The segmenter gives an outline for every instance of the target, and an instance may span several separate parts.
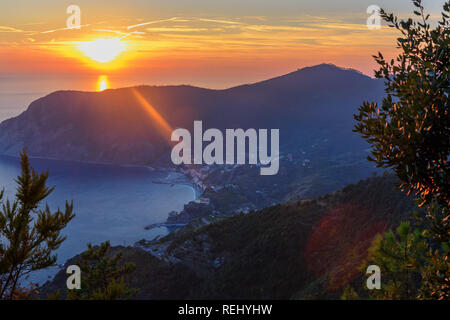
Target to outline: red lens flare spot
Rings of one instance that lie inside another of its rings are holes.
[[[373,216],[370,210],[368,210],[361,206],[347,203],[338,205],[322,218],[316,225],[306,244],[305,259],[308,271],[319,277],[324,276],[328,278],[328,290],[333,292],[342,287],[350,281],[360,273],[359,267],[364,259],[367,258],[367,251],[376,235],[384,233],[387,227],[386,223],[379,221],[373,221]]]

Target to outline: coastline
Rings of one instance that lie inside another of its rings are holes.
[[[48,202],[51,208],[57,207],[67,199],[71,200],[76,196],[75,205],[77,218],[63,231],[67,239],[57,252],[57,264],[63,264],[68,258],[85,250],[84,244],[91,242],[96,244],[109,239],[113,245],[125,245],[133,246],[135,242],[143,238],[148,239],[159,233],[166,234],[173,230],[171,226],[149,231],[144,230],[144,226],[154,222],[165,222],[171,210],[182,210],[183,206],[196,198],[198,191],[187,177],[171,168],[156,170],[147,166],[141,166],[115,165],[99,163],[90,163],[38,157],[33,157],[30,161],[32,166],[38,171],[50,169],[50,176],[49,185],[57,187]],[[20,172],[20,157],[1,154],[2,176],[7,191],[5,195],[13,198],[15,194],[15,185],[14,180]],[[53,276],[58,267],[52,267],[29,276],[34,281],[43,283]],[[136,207],[141,208],[135,212],[124,207],[131,204],[134,198],[137,202]],[[151,180],[160,180],[170,185],[154,185]],[[94,224],[99,231],[92,231]],[[170,184],[174,185],[173,189]]]
[[[198,200],[203,192],[203,190],[198,184],[194,183],[190,177],[184,173],[172,168],[168,168],[162,171],[167,171],[167,176],[158,180],[151,181],[155,184],[163,184],[173,186],[177,185],[180,186],[187,186],[191,188],[194,194],[194,199],[187,203]],[[153,229],[159,228],[163,227],[168,229],[168,235],[177,229],[188,224],[186,223],[168,223],[167,220],[172,212],[168,212],[167,217],[165,222],[154,223],[144,226],[144,229],[149,231]]]
[[[177,168],[169,167],[153,167],[148,165],[140,164],[124,164],[108,162],[96,161],[90,161],[74,160],[62,159],[53,157],[37,156],[28,155],[29,159],[45,160],[66,162],[71,163],[76,163],[96,165],[102,165],[116,167],[145,168],[152,172],[167,172],[167,176],[161,179],[152,181],[152,183],[159,184],[179,185],[183,185],[188,186],[193,188],[195,196],[194,200],[198,198],[203,193],[203,189],[192,181],[191,177],[178,170]],[[170,181],[170,179],[175,179],[178,177],[170,177],[171,173],[176,173],[184,177],[186,181]],[[0,155],[8,158],[21,160],[19,155],[1,154]]]
[[[198,199],[201,195],[203,193],[203,189],[195,183],[192,180],[189,176],[173,168],[157,169],[152,170],[163,172],[167,172],[167,176],[163,178],[153,180],[152,183],[157,184],[164,184],[173,186],[177,185],[181,185],[191,187],[194,192],[195,197],[194,200]],[[172,175],[176,174],[176,176]]]
[[[60,159],[52,157],[34,156],[29,156],[30,159],[55,161],[59,162],[87,164],[90,165],[97,165],[115,167],[119,168],[123,167],[142,168],[149,170],[151,172],[167,173],[165,177],[152,180],[152,184],[163,184],[173,186],[185,186],[190,187],[193,192],[195,198],[190,201],[198,200],[203,192],[203,188],[196,184],[191,177],[177,168],[169,167],[154,167],[147,165],[127,164],[123,164],[95,161],[86,161],[74,160]],[[166,219],[165,221],[150,224],[142,227],[146,230],[149,231],[153,229],[164,227],[168,229],[168,233],[169,233],[187,224],[167,223],[167,219],[169,216],[170,212],[167,212]],[[1,154],[1,156],[7,157],[13,159],[21,159],[17,154],[17,156],[6,154]]]

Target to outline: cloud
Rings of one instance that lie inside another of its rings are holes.
[[[133,25],[127,27],[127,29],[130,29],[138,27],[152,24],[161,23],[165,22],[174,21],[178,19],[177,17],[172,17],[174,18],[165,19],[161,20],[151,21],[141,23]]]
[[[57,32],[57,31],[70,30],[76,29],[78,28],[70,27],[64,27],[66,28],[61,28],[49,30],[40,32],[41,33],[43,34]],[[90,24],[83,24],[85,25],[80,25],[80,28],[90,26]]]
[[[154,28],[147,28],[146,30],[149,32],[159,32],[163,33],[168,32],[183,32],[181,33],[188,32],[199,32],[210,31],[210,29],[206,28],[198,28],[180,27],[159,27]]]
[[[208,22],[218,23],[223,24],[231,24],[238,25],[243,23],[239,22],[227,20],[210,19],[200,18],[199,21]]]
[[[0,32],[10,32],[21,33],[26,32],[26,31],[7,26],[0,26]]]
[[[131,35],[143,35],[147,33],[140,31],[123,32],[118,30],[102,29],[94,29],[91,31],[97,32],[101,32],[112,33],[123,36],[120,38],[124,38],[127,37]]]
[[[267,54],[279,55],[283,52],[297,52],[328,50],[335,48],[342,51],[348,48],[379,46],[392,42],[392,30],[387,31],[383,28],[375,31],[368,30],[363,19],[356,21],[340,20],[336,17],[319,17],[303,15],[295,17],[235,17],[231,19],[226,19],[211,17],[186,17],[180,16],[157,20],[123,19],[106,22],[94,22],[80,32],[54,34],[58,31],[68,30],[71,28],[61,28],[38,32],[39,35],[27,34],[19,44],[48,49],[62,48],[73,46],[73,41],[84,41],[102,33],[108,38],[108,34],[122,38],[126,37],[136,52],[142,52],[146,50],[163,55],[174,50],[190,51],[196,55],[207,55],[213,52],[227,52],[228,55]],[[9,27],[0,27],[0,32],[12,32],[21,30]],[[10,41],[14,41],[20,38],[20,33],[10,34]],[[54,37],[57,41],[49,43],[50,37]],[[35,41],[27,40],[31,35]]]

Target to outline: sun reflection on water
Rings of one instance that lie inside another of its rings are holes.
[[[109,88],[109,86],[108,77],[105,75],[100,75],[97,82],[97,91],[103,91]]]

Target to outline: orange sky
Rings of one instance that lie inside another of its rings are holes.
[[[60,5],[60,23],[32,22],[0,26],[1,43],[0,41],[1,72],[5,74],[59,74],[72,75],[104,73],[114,76],[133,77],[148,76],[150,82],[170,83],[189,83],[216,88],[225,87],[248,81],[254,81],[289,72],[301,67],[326,62],[330,62],[345,67],[351,67],[372,75],[373,64],[370,57],[378,50],[392,52],[396,36],[386,26],[379,30],[369,30],[365,24],[368,15],[364,12],[337,17],[302,14],[290,16],[250,16],[218,17],[213,15],[157,17],[147,19],[127,16],[105,19],[92,19],[89,11],[81,6],[81,30],[66,30],[64,21],[69,15],[64,12],[64,5]],[[107,65],[90,60],[77,47],[77,43],[98,38],[119,38],[127,44],[127,50],[118,56],[114,62]]]
[[[129,29],[126,25],[100,29],[95,23],[80,30],[61,30],[49,33],[38,33],[16,32],[10,36],[14,41],[7,39],[8,45],[0,45],[1,69],[3,73],[25,74],[32,73],[75,74],[104,73],[128,75],[160,74],[163,78],[162,83],[192,80],[195,83],[210,87],[225,87],[247,79],[259,79],[292,71],[300,67],[327,62],[347,67],[351,67],[370,74],[374,65],[370,57],[378,50],[392,53],[395,41],[395,34],[385,27],[380,30],[368,30],[364,24],[348,23],[339,20],[305,17],[304,19],[281,21],[269,21],[260,19],[242,18],[231,20],[219,20],[195,18],[176,18]],[[86,58],[82,52],[77,49],[77,42],[101,38],[111,38],[120,37],[127,45],[127,50],[106,66]],[[208,82],[208,75],[212,78]]]
[[[0,79],[10,78],[8,85],[0,83],[0,94],[25,91],[21,87],[38,77],[42,84],[48,79],[53,79],[52,84],[35,90],[40,92],[61,89],[95,90],[95,80],[82,80],[107,74],[113,87],[128,86],[140,84],[189,84],[212,88],[224,88],[244,83],[253,82],[294,71],[299,68],[325,62],[356,69],[372,76],[375,65],[371,56],[379,51],[390,57],[394,53],[397,34],[385,25],[380,30],[369,30],[366,25],[368,5],[373,4],[368,0],[342,0],[338,6],[334,0],[301,1],[281,0],[277,1],[265,0],[244,2],[235,0],[211,2],[204,0],[160,1],[154,0],[144,1],[132,0],[126,3],[122,1],[78,1],[81,11],[81,30],[66,30],[67,6],[72,2],[58,1],[4,0],[0,14]],[[88,58],[78,48],[78,43],[99,38],[120,38],[128,47],[112,63],[99,63]],[[379,0],[380,4],[404,14],[413,10],[409,0],[400,0],[393,5],[391,1]],[[444,1],[436,0],[431,7],[434,17],[439,13],[437,3]],[[27,80],[21,84],[20,79]]]

